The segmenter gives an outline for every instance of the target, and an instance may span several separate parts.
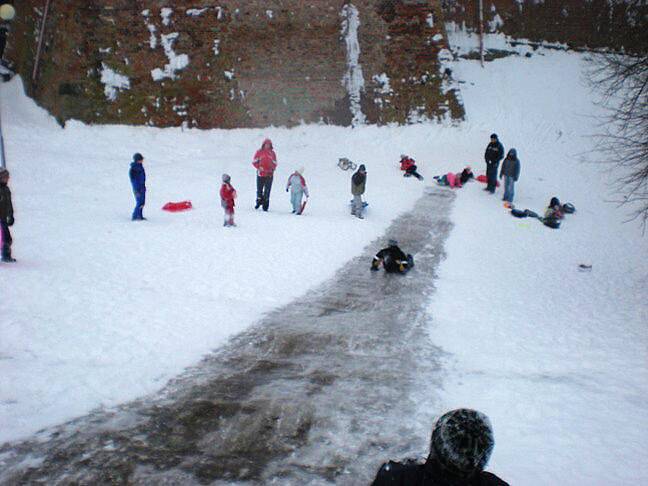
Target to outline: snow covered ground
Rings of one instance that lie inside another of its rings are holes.
[[[454,64],[467,112],[467,122],[457,127],[434,125],[349,129],[321,126],[259,130],[206,131],[69,124],[64,130],[23,95],[18,79],[0,86],[2,112],[16,216],[14,254],[19,264],[0,268],[0,442],[18,439],[99,407],[109,407],[159,389],[168,380],[273,309],[296,298],[328,278],[419,198],[425,184],[401,177],[396,163],[401,152],[415,157],[428,184],[434,175],[460,169],[469,162],[478,172],[489,133],[497,131],[506,148],[517,147],[523,173],[516,187],[516,205],[541,211],[552,195],[574,203],[579,210],[554,231],[533,220],[515,220],[501,207],[501,192],[491,197],[477,182],[460,189],[452,215],[455,226],[447,245],[448,254],[429,304],[431,345],[443,347],[446,378],[441,408],[431,398],[432,390],[420,389],[420,444],[429,433],[432,416],[459,405],[480,408],[493,419],[497,445],[489,468],[513,484],[622,484],[647,482],[648,371],[648,306],[646,302],[648,242],[635,224],[621,224],[626,214],[607,203],[606,178],[595,167],[578,163],[579,154],[593,147],[593,98],[581,81],[582,55],[543,49],[531,57],[507,57],[481,67],[473,60]],[[266,135],[272,139],[280,159],[269,213],[254,212],[254,174],[249,160]],[[342,155],[367,165],[369,212],[363,222],[349,216],[350,175],[334,165]],[[127,175],[129,159],[136,150],[144,153],[148,179],[147,222],[131,223],[132,197]],[[304,165],[312,197],[304,217],[292,216],[283,184],[294,168]],[[237,229],[224,228],[217,193],[222,172],[229,172],[238,191]],[[194,211],[170,215],[159,210],[166,201],[192,199]],[[578,272],[579,263],[593,264],[592,272]]]

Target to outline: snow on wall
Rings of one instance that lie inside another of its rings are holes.
[[[159,81],[165,78],[176,79],[176,72],[187,67],[189,63],[189,57],[185,54],[176,54],[173,48],[173,44],[180,34],[176,32],[161,36],[161,42],[166,55],[170,62],[164,66],[164,69],[157,68],[151,71],[151,76],[155,81]]]
[[[151,49],[155,49],[157,47],[156,26],[148,21],[149,16],[151,12],[147,9],[141,12],[146,19],[145,23],[150,34],[149,41],[149,45]]]
[[[115,101],[117,97],[118,92],[122,90],[126,90],[130,88],[130,81],[127,76],[117,73],[104,63],[102,61],[101,78],[100,77],[101,83],[105,85],[104,92],[108,101]]]
[[[345,40],[346,46],[347,71],[344,76],[342,82],[346,89],[350,100],[350,107],[352,114],[352,125],[355,126],[364,124],[366,119],[361,109],[361,94],[364,89],[364,80],[362,68],[359,62],[360,48],[358,37],[358,30],[360,23],[358,10],[354,5],[349,3],[342,8],[340,15],[342,18],[342,36]]]

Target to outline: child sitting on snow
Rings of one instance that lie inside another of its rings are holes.
[[[562,207],[560,202],[557,197],[553,197],[550,201],[549,205],[546,210],[542,222],[547,226],[554,228],[558,228],[560,225],[560,220],[562,220],[564,216]]]
[[[405,171],[404,177],[408,177],[413,176],[420,180],[425,179],[417,171],[417,166],[414,160],[407,155],[403,154],[402,153],[400,161],[400,170]]]
[[[231,178],[228,174],[223,174],[222,179],[223,183],[220,190],[221,204],[224,210],[224,226],[236,226],[234,222],[234,207],[237,194],[230,182]]]
[[[292,209],[293,207],[292,213],[298,215],[302,214],[302,197],[305,195],[307,199],[309,196],[307,185],[303,176],[304,168],[302,167],[294,171],[294,173],[288,179],[286,187],[286,193],[290,190]]]

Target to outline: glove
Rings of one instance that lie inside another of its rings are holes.
[[[405,267],[403,263],[399,264],[399,270],[400,272],[404,272],[405,271]]]
[[[14,222],[14,218],[13,216],[9,216],[8,218],[7,216],[7,225],[9,226],[13,226]]]
[[[289,192],[289,190],[290,189],[286,188],[286,192]]]

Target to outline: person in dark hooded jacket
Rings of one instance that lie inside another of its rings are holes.
[[[504,148],[498,138],[497,134],[493,133],[490,138],[490,142],[487,147],[484,155],[487,166],[486,177],[487,175],[487,187],[484,189],[494,194],[497,184],[497,174],[499,163],[504,156]]]
[[[389,461],[380,467],[372,486],[509,486],[495,475],[484,470],[494,447],[494,437],[489,419],[482,413],[468,409],[457,409],[444,414],[435,424],[431,439],[429,456],[423,465],[413,460],[402,462]]]
[[[351,190],[353,198],[352,203],[352,209],[351,214],[354,215],[360,219],[363,219],[363,205],[362,196],[365,192],[367,175],[365,164],[361,164],[358,169],[353,175],[351,179]]]
[[[2,242],[1,253],[1,258],[2,262],[11,263],[17,261],[11,255],[12,236],[9,229],[14,223],[14,217],[11,193],[8,184],[10,175],[8,170],[0,167],[0,241]]]
[[[132,220],[136,221],[147,220],[143,215],[143,208],[145,204],[146,188],[146,176],[143,164],[144,159],[141,153],[134,153],[133,160],[130,166],[129,175],[136,203],[135,209],[132,214]]]
[[[503,200],[512,203],[514,196],[514,183],[518,180],[520,173],[520,162],[518,158],[516,149],[512,148],[509,151],[502,165],[499,178],[504,177],[504,193]]]

